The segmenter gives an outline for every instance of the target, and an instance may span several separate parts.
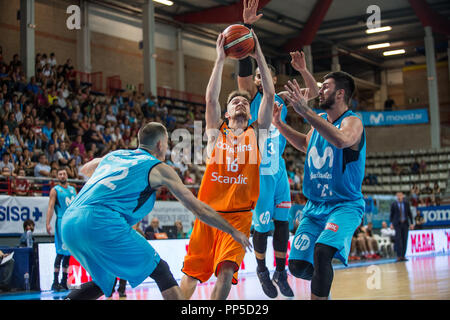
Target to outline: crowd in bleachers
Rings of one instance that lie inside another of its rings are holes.
[[[169,133],[181,126],[193,132],[193,121],[205,118],[200,105],[187,105],[184,120],[178,122],[173,113],[170,100],[159,100],[153,96],[147,97],[136,92],[117,91],[109,96],[91,91],[91,85],[77,81],[76,72],[69,58],[64,64],[59,64],[54,53],[48,55],[37,53],[35,63],[35,75],[27,83],[18,54],[14,55],[13,60],[7,63],[0,53],[0,125],[1,129],[0,142],[0,170],[2,178],[22,176],[48,178],[56,178],[57,169],[62,166],[66,167],[70,179],[82,181],[86,179],[78,170],[82,165],[95,157],[100,157],[113,150],[120,149],[133,149],[137,147],[137,133],[142,124],[151,121],[159,121],[167,126]],[[200,184],[201,173],[196,165],[179,162],[181,155],[172,155],[169,147],[167,158],[169,162],[177,171],[186,184]],[[18,185],[9,188],[8,193],[19,194]],[[1,186],[5,187],[4,181]]]

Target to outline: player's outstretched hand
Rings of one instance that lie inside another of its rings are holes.
[[[309,110],[307,98],[309,94],[309,88],[301,89],[297,81],[295,79],[292,81],[288,81],[288,84],[284,86],[288,93],[286,97],[289,103],[293,106],[295,111],[301,115]]]
[[[301,52],[297,51],[295,52],[290,52],[291,60],[291,64],[294,69],[300,72],[306,70],[306,63],[305,56],[303,51]]]
[[[248,237],[243,233],[237,230],[231,234],[234,240],[241,244],[245,251],[249,250],[251,253],[253,248]]]
[[[225,37],[223,33],[220,33],[217,39],[216,43],[217,59],[220,60],[225,60],[226,56],[224,47]]]
[[[253,24],[260,19],[263,15],[264,14],[257,14],[259,0],[244,0],[243,19],[244,23],[247,24]]]
[[[281,104],[277,101],[275,101],[273,112],[272,124],[277,128],[279,128],[280,125],[282,120],[281,119],[281,113],[283,105],[284,104]]]

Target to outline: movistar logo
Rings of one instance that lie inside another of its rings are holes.
[[[379,124],[380,122],[384,122],[384,117],[383,113],[378,113],[377,115],[373,114],[370,115],[370,124]]]
[[[310,150],[308,156],[308,164],[311,168],[311,160],[313,165],[316,169],[321,169],[325,164],[328,158],[329,158],[329,167],[331,168],[333,164],[334,156],[333,151],[331,147],[327,147],[324,152],[323,157],[319,156],[317,149],[314,145]]]

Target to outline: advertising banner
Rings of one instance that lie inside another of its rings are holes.
[[[446,254],[450,253],[450,229],[428,229],[424,230],[413,230],[409,231],[408,238],[406,256],[417,256],[433,254]]]
[[[450,206],[431,206],[427,207],[417,207],[421,214],[424,218],[424,222],[423,226],[450,226]]]
[[[189,239],[175,239],[171,240],[154,240],[148,241],[158,253],[169,265],[170,269],[176,280],[180,281],[183,275],[181,271],[185,255],[186,255],[189,243]],[[41,291],[49,291],[53,282],[54,261],[56,256],[55,247],[53,243],[39,243],[39,265],[40,287]],[[91,276],[80,264],[74,257],[71,257],[69,264],[68,286],[72,287],[76,287],[84,283],[92,280]],[[244,260],[240,267],[239,274],[249,273],[255,273],[257,266],[254,251],[246,253]],[[275,257],[272,242],[272,237],[268,237],[266,257],[266,265],[270,271],[275,271]],[[288,258],[293,238],[292,235],[288,243],[287,258]],[[155,282],[149,277],[143,283]],[[214,274],[211,279],[215,279]]]
[[[34,235],[46,235],[46,216],[48,205],[48,197],[15,197],[3,195],[0,195],[0,234],[20,234],[24,232],[23,227],[23,222],[28,219],[35,221],[35,226]],[[55,217],[53,215],[52,223],[54,224]]]
[[[356,112],[360,117],[362,119],[365,126],[379,126],[396,125],[419,124],[429,123],[428,110],[426,109],[417,109],[413,110],[386,111],[379,112],[373,111],[369,112],[363,111]]]

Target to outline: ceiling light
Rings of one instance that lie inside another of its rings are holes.
[[[397,50],[387,51],[383,52],[384,57],[385,56],[389,56],[391,55],[404,54],[406,51],[404,49],[401,49]]]
[[[388,26],[384,27],[374,28],[371,28],[366,30],[366,33],[369,34],[375,33],[388,31],[392,30],[392,27]]]
[[[369,45],[366,47],[370,50],[382,48],[389,47],[390,45],[390,43],[382,43],[378,44]]]
[[[155,2],[169,6],[172,6],[173,5],[173,1],[167,0],[152,0]]]

